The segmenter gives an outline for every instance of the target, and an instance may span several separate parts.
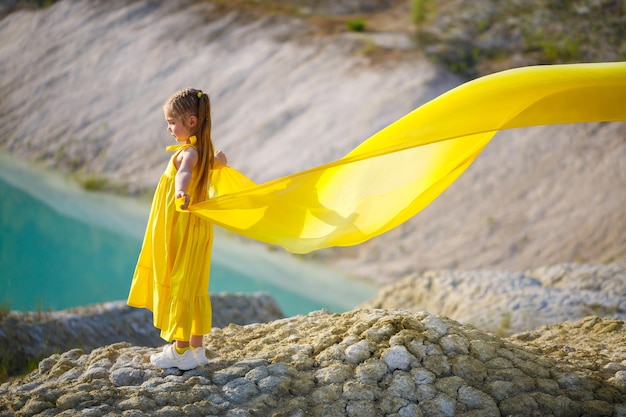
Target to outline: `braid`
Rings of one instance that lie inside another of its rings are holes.
[[[191,115],[195,115],[198,119],[198,123],[194,133],[197,139],[195,146],[198,153],[198,162],[196,168],[198,175],[197,188],[194,192],[194,200],[198,203],[207,199],[211,177],[211,173],[214,163],[214,148],[211,136],[211,127],[210,100],[208,95],[200,90],[188,88],[177,91],[164,105],[184,120]]]

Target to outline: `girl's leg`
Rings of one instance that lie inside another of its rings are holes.
[[[189,345],[193,348],[201,347],[203,344],[203,335],[192,335],[191,337],[188,345]]]
[[[190,339],[190,345],[195,358],[199,366],[203,366],[208,364],[209,362],[206,356],[206,352],[203,346],[203,335],[192,335]]]
[[[190,345],[188,341],[175,340],[175,346],[179,349],[183,349],[189,347]]]

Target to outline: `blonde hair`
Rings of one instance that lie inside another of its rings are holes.
[[[197,188],[193,192],[194,202],[200,202],[206,200],[208,196],[208,188],[210,184],[211,174],[214,164],[214,147],[211,136],[211,129],[210,100],[208,95],[200,90],[188,88],[177,91],[166,102],[164,106],[165,110],[180,118],[186,124],[189,116],[194,115],[199,119],[195,130],[191,133],[197,137],[195,145],[198,155],[198,161],[195,169],[198,173]]]

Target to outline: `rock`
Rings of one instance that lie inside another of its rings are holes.
[[[214,357],[207,366],[184,372],[175,369],[161,370],[150,365],[149,356],[156,349],[121,343],[98,348],[87,354],[75,350],[49,357],[31,375],[0,385],[0,416],[21,415],[85,414],[97,416],[134,415],[324,416],[451,416],[550,415],[621,415],[626,394],[622,368],[606,372],[604,367],[588,366],[574,357],[560,358],[539,351],[550,346],[550,335],[558,330],[545,331],[545,340],[533,333],[509,341],[446,318],[423,312],[380,310],[357,310],[339,315],[321,311],[266,323],[241,326],[232,324],[205,336],[204,343]],[[626,344],[626,322],[609,319],[589,318],[565,327],[581,340],[572,340],[575,348],[592,352],[598,345],[585,346],[584,333],[592,328],[592,335],[606,335],[610,343]],[[613,352],[612,363],[626,363],[626,351],[618,349]]]
[[[482,271],[463,271],[449,270],[414,273],[395,283],[382,287],[373,299],[362,304],[364,308],[400,309],[414,311],[426,310],[474,325],[484,330],[501,335],[506,335],[531,330],[541,326],[595,315],[625,320],[626,316],[626,263],[605,264],[563,264],[538,268],[521,273]],[[458,340],[450,339],[442,345],[461,354],[467,347],[460,345]]]
[[[407,350],[404,346],[394,346],[383,353],[382,359],[385,363],[390,371],[394,372],[393,371],[397,369],[404,370],[408,370],[413,360],[413,357]]]
[[[615,384],[626,386],[620,380],[626,381],[626,360],[626,341],[623,336],[626,330],[623,320],[619,320],[594,316],[590,316],[576,321],[571,321],[544,326],[529,332],[520,333],[510,336],[509,340],[544,356],[551,357],[556,360],[596,371],[608,378],[612,378]],[[603,393],[611,396],[610,390]]]
[[[98,347],[119,342],[123,342],[152,347],[160,346],[165,343],[153,325],[152,314],[149,310],[128,307],[124,301],[119,301],[54,312],[10,312],[7,316],[0,318],[0,350],[2,357],[0,364],[6,367],[8,375],[14,375],[22,371],[27,365],[53,353],[79,347],[86,352]],[[243,294],[218,293],[210,295],[213,308],[213,327],[222,327],[232,323],[241,325],[260,322],[267,322],[284,316],[275,300],[267,293]],[[99,377],[102,368],[93,368],[86,374],[95,378]]]
[[[241,325],[257,323],[263,323],[285,317],[277,303],[272,296],[267,293],[261,292],[250,294],[239,294],[223,293],[211,294],[211,300],[213,312],[213,327],[223,327],[231,323]]]

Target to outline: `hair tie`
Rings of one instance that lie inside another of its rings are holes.
[[[197,97],[200,99],[202,97],[203,93],[204,92],[200,91],[197,93]]]

